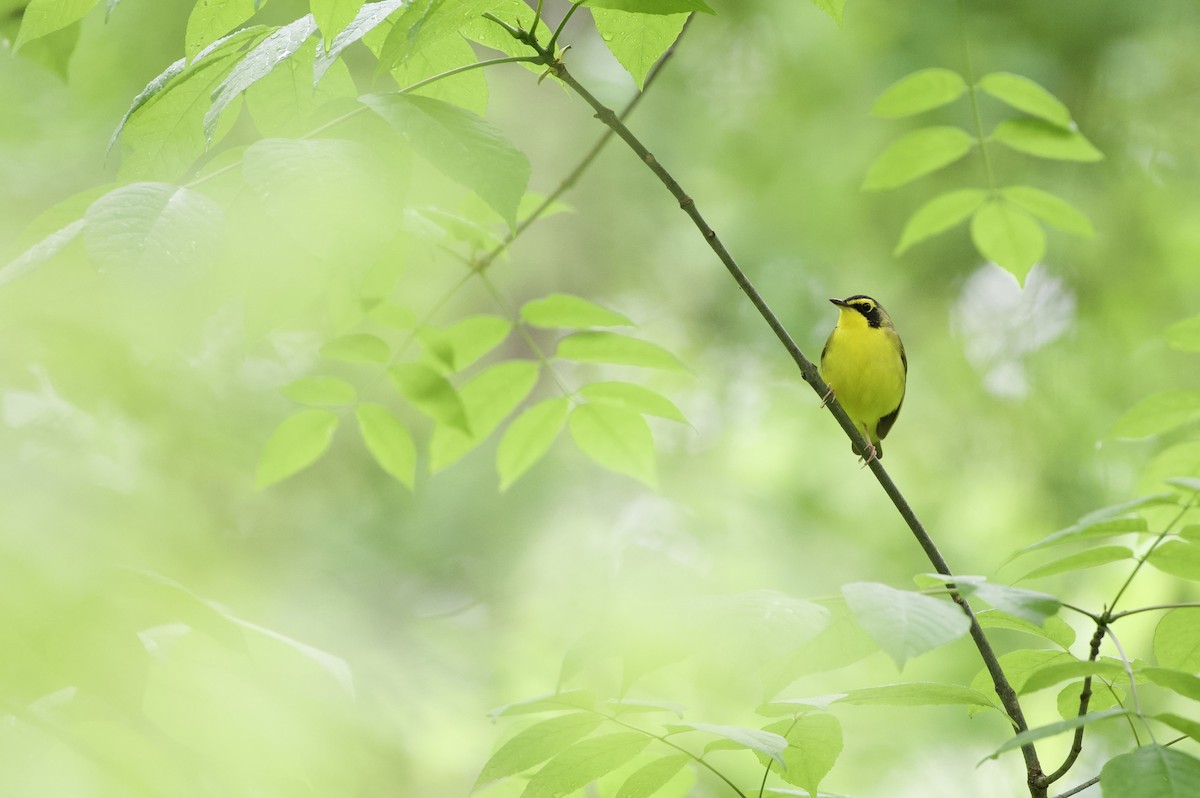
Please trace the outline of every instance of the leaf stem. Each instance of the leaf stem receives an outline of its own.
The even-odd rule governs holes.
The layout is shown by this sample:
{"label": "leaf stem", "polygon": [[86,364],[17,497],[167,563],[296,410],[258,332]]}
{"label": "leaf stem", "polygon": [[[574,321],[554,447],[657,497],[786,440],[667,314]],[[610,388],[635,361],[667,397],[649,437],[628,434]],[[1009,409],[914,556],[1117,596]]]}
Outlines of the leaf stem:
{"label": "leaf stem", "polygon": [[561,34],[569,20],[583,3],[583,0],[579,0],[579,2],[574,2],[571,7],[565,14],[563,18],[560,22],[546,46],[543,55],[548,55],[552,58],[556,57],[556,49],[558,40]]}
{"label": "leaf stem", "polygon": [[[803,378],[819,396],[824,396],[828,389],[814,364],[808,360],[777,317],[698,210],[694,201],[613,111],[604,105],[576,80],[563,63],[553,61],[555,75],[593,109],[597,118],[616,133],[655,175],[675,198],[740,288],[747,296],[797,365]],[[1027,730],[1027,725],[1015,691],[1003,671],[996,655],[966,599],[956,591],[951,595],[970,620],[970,634],[991,676],[998,695],[1017,733]],[[876,458],[868,465],[939,574],[953,574],[943,557],[903,495]],[[1044,776],[1033,744],[1027,744],[1022,747],[1031,798],[1045,798],[1045,788],[1039,782]],[[835,398],[826,406],[852,441],[865,448],[862,436]],[[531,39],[525,39],[526,44],[538,51],[543,58],[552,58],[551,53]]]}
{"label": "leaf stem", "polygon": [[997,189],[992,166],[984,133],[968,38],[965,5],[965,0],[957,0],[960,40],[969,102],[972,113],[976,136],[979,146],[989,189],[993,192]]}
{"label": "leaf stem", "polygon": [[1195,609],[1200,607],[1200,602],[1180,602],[1179,603],[1152,605],[1133,609],[1109,615],[1109,620],[1114,621],[1120,618],[1139,613],[1151,611],[1191,608]]}
{"label": "leaf stem", "polygon": [[1145,553],[1139,556],[1133,569],[1106,610],[1104,617],[1110,622],[1115,618],[1113,610],[1149,557],[1176,525],[1191,509],[1196,500],[1197,494],[1193,493],[1191,497],[1185,503],[1177,515],[1172,519],[1155,539]]}

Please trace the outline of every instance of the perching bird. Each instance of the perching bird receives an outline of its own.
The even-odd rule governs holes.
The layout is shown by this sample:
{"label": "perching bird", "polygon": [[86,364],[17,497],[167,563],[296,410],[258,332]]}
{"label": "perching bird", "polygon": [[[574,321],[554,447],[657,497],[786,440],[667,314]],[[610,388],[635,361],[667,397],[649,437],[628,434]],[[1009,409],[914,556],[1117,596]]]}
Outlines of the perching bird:
{"label": "perching bird", "polygon": [[907,361],[903,345],[887,312],[871,296],[855,295],[842,300],[830,299],[840,310],[838,320],[826,343],[821,355],[820,374],[829,387],[825,402],[834,396],[866,439],[868,446],[865,454],[852,444],[852,451],[864,457],[865,462],[882,457],[881,441],[891,429],[898,415],[905,393]]}

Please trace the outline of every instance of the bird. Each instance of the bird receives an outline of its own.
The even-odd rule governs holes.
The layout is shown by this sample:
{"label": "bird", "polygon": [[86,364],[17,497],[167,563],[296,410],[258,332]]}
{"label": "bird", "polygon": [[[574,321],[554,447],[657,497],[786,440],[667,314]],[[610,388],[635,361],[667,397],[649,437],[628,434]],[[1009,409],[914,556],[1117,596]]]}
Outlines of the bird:
{"label": "bird", "polygon": [[864,465],[882,457],[881,442],[895,423],[905,395],[907,371],[907,359],[903,344],[889,315],[877,301],[869,296],[859,294],[829,301],[839,307],[839,317],[822,351],[819,372],[829,389],[823,399],[822,407],[834,396],[868,443],[864,453],[852,442],[852,451],[863,458]]}

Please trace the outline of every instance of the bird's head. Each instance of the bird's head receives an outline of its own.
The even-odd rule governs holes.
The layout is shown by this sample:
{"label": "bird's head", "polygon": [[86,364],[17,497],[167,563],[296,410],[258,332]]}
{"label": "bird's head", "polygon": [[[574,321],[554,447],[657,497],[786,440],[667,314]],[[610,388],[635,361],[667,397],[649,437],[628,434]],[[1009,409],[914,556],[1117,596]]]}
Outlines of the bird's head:
{"label": "bird's head", "polygon": [[830,299],[831,302],[840,308],[839,326],[854,327],[890,328],[894,327],[890,317],[881,305],[871,297],[859,294],[851,296],[845,299]]}

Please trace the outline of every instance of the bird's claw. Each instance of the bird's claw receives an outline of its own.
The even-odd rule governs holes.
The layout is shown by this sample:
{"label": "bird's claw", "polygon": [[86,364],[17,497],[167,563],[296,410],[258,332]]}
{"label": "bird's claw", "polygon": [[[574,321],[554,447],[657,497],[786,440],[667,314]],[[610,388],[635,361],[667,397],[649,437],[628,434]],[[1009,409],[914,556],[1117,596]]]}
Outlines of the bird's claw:
{"label": "bird's claw", "polygon": [[831,400],[835,397],[835,391],[833,386],[829,386],[828,389],[822,398],[820,408],[826,407]]}

